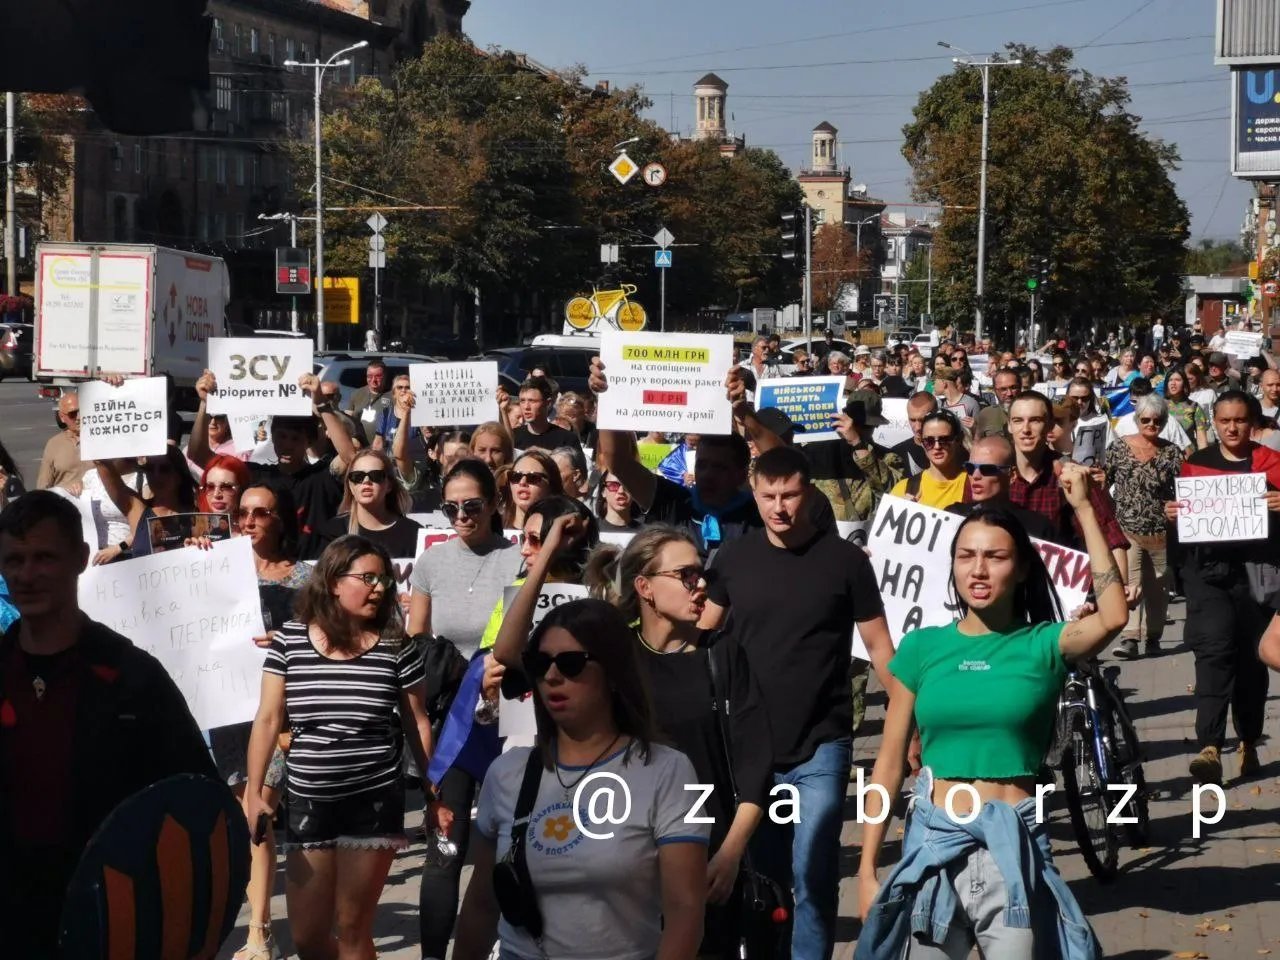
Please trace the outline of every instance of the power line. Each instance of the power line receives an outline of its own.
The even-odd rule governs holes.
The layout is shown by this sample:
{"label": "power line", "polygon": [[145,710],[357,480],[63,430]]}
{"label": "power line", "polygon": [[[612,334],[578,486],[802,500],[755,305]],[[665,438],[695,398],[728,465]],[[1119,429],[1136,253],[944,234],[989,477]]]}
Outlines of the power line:
{"label": "power line", "polygon": [[1099,40],[1144,10],[1152,4],[1155,0],[1144,0],[1137,8],[1103,31],[1091,40],[1079,47],[1075,48],[1077,52],[1093,45]]}

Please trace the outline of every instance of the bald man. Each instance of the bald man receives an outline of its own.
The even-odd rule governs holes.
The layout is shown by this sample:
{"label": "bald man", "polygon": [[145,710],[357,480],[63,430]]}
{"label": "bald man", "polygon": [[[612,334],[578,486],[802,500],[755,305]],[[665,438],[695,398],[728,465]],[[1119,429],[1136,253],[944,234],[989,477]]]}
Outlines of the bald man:
{"label": "bald man", "polygon": [[82,460],[80,453],[80,412],[78,394],[74,391],[65,391],[59,400],[57,418],[64,428],[48,441],[44,450],[38,474],[37,485],[38,489],[49,489],[55,487],[70,489],[74,487],[73,493],[78,493],[79,484],[85,473],[93,464]]}
{"label": "bald man", "polygon": [[1275,419],[1280,413],[1280,372],[1274,369],[1268,369],[1261,374],[1259,385],[1260,399],[1263,416]]}
{"label": "bald man", "polygon": [[973,443],[965,468],[968,473],[972,501],[953,504],[946,509],[965,517],[977,506],[999,507],[1009,512],[1033,538],[1057,543],[1061,540],[1054,527],[1043,515],[1013,504],[1009,498],[1010,481],[1016,461],[1013,446],[1003,435],[985,436]]}

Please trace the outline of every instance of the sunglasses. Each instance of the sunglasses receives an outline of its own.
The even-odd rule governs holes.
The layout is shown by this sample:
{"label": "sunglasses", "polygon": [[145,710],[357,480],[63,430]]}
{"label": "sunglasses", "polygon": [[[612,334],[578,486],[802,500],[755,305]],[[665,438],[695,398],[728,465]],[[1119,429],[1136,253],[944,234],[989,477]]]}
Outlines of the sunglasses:
{"label": "sunglasses", "polygon": [[542,539],[540,535],[533,533],[526,533],[524,539],[527,544],[535,548],[539,548],[542,543]]}
{"label": "sunglasses", "polygon": [[1011,470],[1011,466],[983,463],[965,462],[962,467],[970,476],[977,474],[987,478],[992,478],[1008,474]]}
{"label": "sunglasses", "polygon": [[690,565],[671,570],[654,572],[645,576],[652,577],[662,577],[678,579],[684,588],[689,591],[695,590],[704,579],[704,569],[700,566]]}
{"label": "sunglasses", "polygon": [[358,579],[364,584],[369,587],[379,586],[386,590],[390,590],[395,584],[395,578],[389,575],[383,574],[382,575],[371,573],[345,573],[338,576],[342,578],[353,578]]}
{"label": "sunglasses", "polygon": [[623,484],[617,480],[608,480],[603,483],[603,486],[606,491],[611,493],[615,493],[623,489]]}
{"label": "sunglasses", "polygon": [[368,470],[370,471],[357,470],[353,470],[348,473],[348,482],[353,485],[360,485],[368,481],[374,484],[381,484],[385,482],[387,478],[387,471],[383,469]]}
{"label": "sunglasses", "polygon": [[70,419],[78,419],[80,413],[79,409],[73,409],[64,412],[64,416]]}
{"label": "sunglasses", "polygon": [[450,521],[456,520],[460,514],[470,517],[479,516],[483,511],[486,501],[482,498],[469,498],[459,502],[445,501],[441,506],[441,510]]}
{"label": "sunglasses", "polygon": [[548,482],[548,474],[541,472],[530,472],[512,471],[509,475],[511,484],[525,484],[535,486],[539,486]]}
{"label": "sunglasses", "polygon": [[921,444],[927,449],[931,449],[936,446],[948,446],[955,442],[956,437],[953,435],[938,437],[922,437]]}
{"label": "sunglasses", "polygon": [[544,678],[554,664],[560,674],[567,679],[574,679],[582,674],[589,662],[595,659],[587,651],[566,651],[553,655],[538,650],[526,652],[523,658],[526,673],[534,679],[539,680]]}
{"label": "sunglasses", "polygon": [[1138,423],[1146,425],[1155,425],[1160,423],[1161,418],[1155,417],[1138,417]]}
{"label": "sunglasses", "polygon": [[275,510],[259,507],[253,508],[240,508],[235,513],[236,520],[241,523],[250,518],[260,522],[276,516]]}
{"label": "sunglasses", "polygon": [[234,492],[239,489],[237,484],[231,483],[206,483],[201,485],[200,489],[204,492],[211,492],[215,493],[224,491],[229,492]]}

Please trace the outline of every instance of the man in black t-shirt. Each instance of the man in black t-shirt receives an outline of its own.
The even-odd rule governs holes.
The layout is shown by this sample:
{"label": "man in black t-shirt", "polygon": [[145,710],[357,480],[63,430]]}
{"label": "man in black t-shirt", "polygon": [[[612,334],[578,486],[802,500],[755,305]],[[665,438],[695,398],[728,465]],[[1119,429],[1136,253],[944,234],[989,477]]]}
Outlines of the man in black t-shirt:
{"label": "man in black t-shirt", "polygon": [[580,438],[575,432],[551,423],[548,416],[557,391],[547,378],[535,376],[527,379],[521,384],[519,391],[519,402],[524,423],[514,431],[514,447],[521,451],[537,448],[549,453],[561,447],[567,446],[581,448]]}
{"label": "man in black t-shirt", "polygon": [[808,501],[821,495],[812,487],[807,458],[794,448],[779,446],[762,453],[756,462],[752,482],[753,496],[765,526],[724,546],[711,573],[703,627],[726,626],[745,651],[762,691],[771,722],[776,797],[795,800],[786,812],[795,824],[763,821],[751,843],[760,870],[795,887],[796,906],[790,955],[800,960],[830,958],[834,946],[843,806],[851,764],[852,699],[850,686],[851,638],[855,622],[882,676],[893,649],[877,584],[867,554],[832,531],[813,527]]}

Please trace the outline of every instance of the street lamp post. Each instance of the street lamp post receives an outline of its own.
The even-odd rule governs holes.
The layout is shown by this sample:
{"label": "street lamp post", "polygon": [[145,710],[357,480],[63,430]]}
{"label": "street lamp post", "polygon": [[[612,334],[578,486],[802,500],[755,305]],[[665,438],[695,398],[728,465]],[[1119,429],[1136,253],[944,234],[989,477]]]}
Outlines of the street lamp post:
{"label": "street lamp post", "polygon": [[981,340],[983,336],[986,209],[990,103],[990,68],[1021,65],[1021,59],[1005,60],[976,60],[972,54],[945,41],[937,41],[942,48],[957,50],[966,54],[967,59],[960,57],[952,58],[955,64],[980,68],[982,73],[983,104],[981,146],[978,244],[976,276],[975,339]]}
{"label": "street lamp post", "polygon": [[361,41],[334,53],[326,62],[317,60],[307,63],[289,60],[284,61],[283,65],[287,67],[295,66],[314,70],[314,96],[315,228],[316,258],[316,350],[323,351],[325,347],[323,230],[322,170],[321,161],[321,101],[322,79],[325,70],[332,66],[348,66],[351,61],[338,59],[346,54],[368,46],[368,41]]}
{"label": "street lamp post", "polygon": [[858,316],[862,315],[862,299],[863,265],[860,254],[861,246],[861,230],[863,225],[881,217],[882,213],[878,212],[857,221],[843,221],[844,226],[855,225],[855,257],[858,267]]}
{"label": "street lamp post", "polygon": [[[276,214],[259,214],[258,219],[262,221],[288,221],[290,225],[290,247],[297,248],[297,221],[302,220],[314,220],[314,217],[305,217],[292,213],[278,213]],[[291,300],[291,331],[296,335],[299,331],[299,318],[297,306],[297,295],[292,295]]]}

